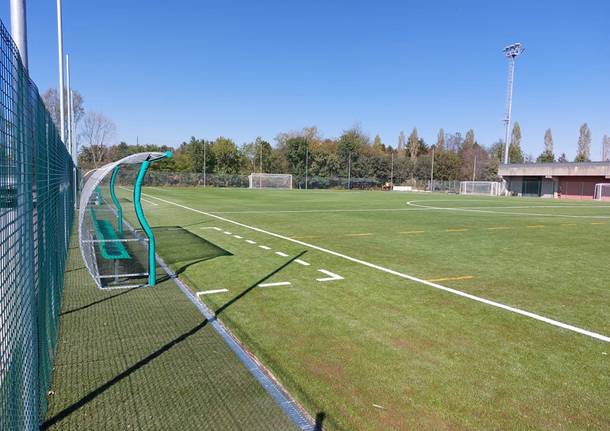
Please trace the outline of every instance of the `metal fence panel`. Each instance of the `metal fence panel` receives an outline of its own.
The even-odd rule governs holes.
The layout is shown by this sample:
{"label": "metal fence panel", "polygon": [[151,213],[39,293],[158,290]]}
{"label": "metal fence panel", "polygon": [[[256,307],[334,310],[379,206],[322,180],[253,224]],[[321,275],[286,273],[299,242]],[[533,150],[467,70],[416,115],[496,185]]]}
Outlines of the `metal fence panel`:
{"label": "metal fence panel", "polygon": [[48,391],[57,337],[57,328],[63,284],[63,276],[74,210],[74,165],[34,85],[23,67],[18,52],[5,27],[0,22],[0,430],[37,429],[46,411]]}

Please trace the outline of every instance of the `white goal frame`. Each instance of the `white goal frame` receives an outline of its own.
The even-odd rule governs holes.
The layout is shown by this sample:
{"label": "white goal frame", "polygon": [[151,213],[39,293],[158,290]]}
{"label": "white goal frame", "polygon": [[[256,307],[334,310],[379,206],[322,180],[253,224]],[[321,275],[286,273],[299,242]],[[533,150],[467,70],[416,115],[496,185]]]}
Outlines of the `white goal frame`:
{"label": "white goal frame", "polygon": [[249,182],[249,189],[262,189],[266,188],[287,189],[293,189],[292,185],[293,183],[291,174],[284,174],[262,173],[252,173],[248,176]]}
{"label": "white goal frame", "polygon": [[594,195],[593,199],[596,200],[610,200],[610,183],[597,183],[596,185],[595,183]]}
{"label": "white goal frame", "polygon": [[460,184],[460,194],[469,195],[494,196],[499,196],[503,194],[505,186],[502,182],[484,181],[462,181]]}

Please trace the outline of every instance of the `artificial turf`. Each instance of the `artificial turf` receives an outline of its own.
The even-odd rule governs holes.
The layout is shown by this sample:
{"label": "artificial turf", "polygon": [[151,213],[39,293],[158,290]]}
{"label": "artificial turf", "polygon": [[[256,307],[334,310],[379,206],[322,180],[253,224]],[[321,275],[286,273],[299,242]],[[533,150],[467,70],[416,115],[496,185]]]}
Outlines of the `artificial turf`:
{"label": "artificial turf", "polygon": [[[604,266],[608,255],[607,236],[610,232],[610,209],[607,203],[370,192],[306,191],[276,191],[188,188],[146,188],[144,198],[157,205],[144,203],[148,218],[156,226],[179,226],[227,251],[227,255],[186,266],[181,275],[194,291],[224,288],[228,293],[204,296],[205,301],[311,413],[324,412],[326,429],[597,429],[610,428],[610,344],[372,268],[353,261],[188,209],[195,209],[311,244],[426,280],[439,280],[440,284],[608,336],[610,296]],[[344,279],[320,282],[321,268],[340,275]],[[178,251],[165,251],[160,243],[159,254],[180,262]],[[290,286],[256,287],[269,282],[291,282]],[[311,265],[304,266],[292,260],[297,256]]]}
{"label": "artificial turf", "polygon": [[[296,428],[195,307],[171,280],[166,279],[153,288],[102,291],[96,288],[81,259],[77,239],[73,239],[67,266],[57,349],[49,395],[49,407],[42,429],[83,430],[169,429],[192,430],[248,430],[261,429],[288,430]],[[198,251],[187,256],[196,262],[210,261],[227,252],[189,235],[175,236],[182,244]],[[160,237],[170,250],[168,237],[162,231]]]}

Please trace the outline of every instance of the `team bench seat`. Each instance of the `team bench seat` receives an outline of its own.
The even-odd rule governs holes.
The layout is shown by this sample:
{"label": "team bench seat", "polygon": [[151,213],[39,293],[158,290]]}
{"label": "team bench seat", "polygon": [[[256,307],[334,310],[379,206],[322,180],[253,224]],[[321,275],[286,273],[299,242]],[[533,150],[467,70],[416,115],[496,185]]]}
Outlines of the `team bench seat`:
{"label": "team bench seat", "polygon": [[96,233],[97,238],[103,242],[99,242],[101,253],[103,258],[108,260],[127,259],[132,259],[124,245],[119,239],[118,235],[117,235],[111,222],[107,220],[97,218],[93,209],[91,209],[91,213],[92,219]]}

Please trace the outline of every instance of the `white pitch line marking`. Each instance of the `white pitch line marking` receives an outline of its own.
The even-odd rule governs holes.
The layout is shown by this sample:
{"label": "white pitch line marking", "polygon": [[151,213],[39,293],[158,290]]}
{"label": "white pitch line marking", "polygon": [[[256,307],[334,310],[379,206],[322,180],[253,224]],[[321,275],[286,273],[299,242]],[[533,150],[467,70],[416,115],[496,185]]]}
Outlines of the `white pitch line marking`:
{"label": "white pitch line marking", "polygon": [[232,233],[228,231],[224,231],[223,233],[227,235],[232,235]]}
{"label": "white pitch line marking", "polygon": [[[418,201],[408,201],[407,205],[415,208],[432,210],[455,211],[469,212],[480,213],[515,216],[516,215],[540,217],[578,218],[579,219],[583,218],[596,219],[608,219],[610,216],[593,216],[577,215],[555,214],[533,213],[514,212],[485,210],[465,207],[442,207],[430,206],[414,203]],[[493,207],[485,207],[488,208],[495,208]]]}
{"label": "white pitch line marking", "polygon": [[324,269],[318,269],[318,273],[319,272],[326,274],[330,277],[316,279],[317,281],[322,282],[338,280],[341,280],[345,278],[341,276]]}
{"label": "white pitch line marking", "polygon": [[252,244],[256,244],[256,242],[251,240],[245,240],[247,243]]}
{"label": "white pitch line marking", "polygon": [[225,293],[229,291],[228,289],[215,289],[213,290],[201,291],[196,293],[198,297],[200,295],[205,295],[221,293]]}
{"label": "white pitch line marking", "polygon": [[310,266],[310,263],[307,262],[300,259],[296,259],[293,261],[304,266]]}
{"label": "white pitch line marking", "polygon": [[217,231],[220,231],[223,230],[217,227],[213,227],[213,229]]}
{"label": "white pitch line marking", "polygon": [[151,205],[155,206],[159,206],[158,204],[148,200],[141,198],[141,200]]}
{"label": "white pitch line marking", "polygon": [[259,245],[259,248],[266,250],[271,250],[271,248],[267,246],[263,245]]}
{"label": "white pitch line marking", "polygon": [[288,254],[286,254],[282,252],[278,252],[280,251],[274,253],[276,254],[283,257],[288,257]]}
{"label": "white pitch line marking", "polygon": [[524,310],[494,301],[451,288],[435,283],[427,281],[417,277],[346,255],[318,246],[245,224],[171,201],[147,194],[145,195],[163,202],[191,211],[261,233],[291,242],[328,254],[383,272],[437,289],[481,303],[498,308],[555,326],[564,329],[602,341],[610,344],[610,336],[604,335],[552,319]]}
{"label": "white pitch line marking", "polygon": [[233,235],[234,237],[238,239],[242,239],[242,237],[238,235]]}
{"label": "white pitch line marking", "polygon": [[214,227],[200,227],[200,229],[205,230],[212,229],[216,230],[220,230],[220,228]]}
{"label": "white pitch line marking", "polygon": [[258,287],[271,287],[282,286],[286,286],[291,285],[291,282],[276,282],[274,283],[269,283],[259,284]]}

